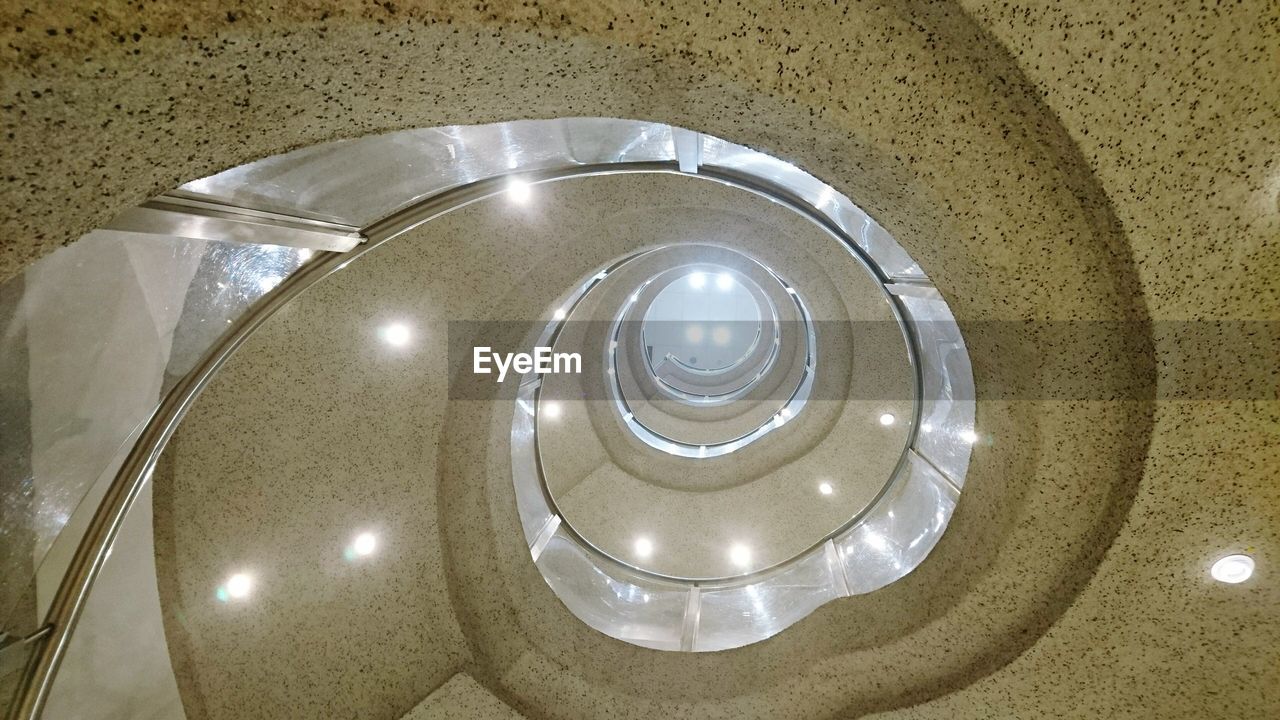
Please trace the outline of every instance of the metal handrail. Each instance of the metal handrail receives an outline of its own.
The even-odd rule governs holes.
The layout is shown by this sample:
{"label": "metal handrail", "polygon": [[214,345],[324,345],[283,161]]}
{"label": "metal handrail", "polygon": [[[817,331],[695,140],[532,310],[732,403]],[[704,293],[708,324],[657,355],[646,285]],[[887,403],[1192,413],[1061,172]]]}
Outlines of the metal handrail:
{"label": "metal handrail", "polygon": [[[204,357],[169,391],[149,419],[100,502],[72,558],[46,616],[43,641],[33,654],[8,716],[10,720],[34,720],[40,717],[73,633],[117,533],[180,422],[215,375],[256,330],[300,293],[375,247],[451,211],[506,192],[505,184],[513,177],[534,184],[581,177],[635,173],[683,173],[677,161],[624,162],[577,164],[526,172],[513,171],[460,185],[418,200],[360,229],[367,241],[346,252],[320,252],[248,309],[211,347]],[[744,189],[791,206],[834,235],[848,238],[836,224],[796,195],[771,182],[731,169],[700,166],[696,175]],[[919,374],[915,338],[899,306],[894,302],[895,315],[906,338],[912,364]],[[854,245],[848,244],[853,255],[884,283],[890,279]],[[913,439],[908,438],[894,475],[900,472]],[[912,426],[918,423],[920,408],[917,401]]]}
{"label": "metal handrail", "polygon": [[213,377],[256,329],[301,292],[371,249],[434,218],[506,191],[504,183],[515,176],[533,184],[590,175],[677,171],[675,161],[574,165],[523,173],[515,172],[478,180],[417,201],[360,230],[368,240],[347,252],[320,252],[253,305],[212,346],[203,358],[169,391],[149,419],[102,498],[66,570],[46,615],[47,636],[31,657],[8,718],[12,720],[34,720],[40,717],[73,631],[85,607],[91,589],[105,563],[110,548],[126,516],[180,422]]}

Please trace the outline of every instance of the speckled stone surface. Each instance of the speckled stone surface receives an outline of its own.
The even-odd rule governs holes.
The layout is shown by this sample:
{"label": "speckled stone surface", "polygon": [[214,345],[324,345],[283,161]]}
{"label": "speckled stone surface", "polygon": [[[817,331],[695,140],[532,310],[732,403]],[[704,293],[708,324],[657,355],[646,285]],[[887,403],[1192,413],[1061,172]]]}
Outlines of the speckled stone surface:
{"label": "speckled stone surface", "polygon": [[[570,240],[583,275],[594,274],[595,238],[614,235],[613,246],[641,247],[679,243],[691,238],[736,249],[775,269],[785,268],[789,282],[802,289],[811,316],[820,324],[816,347],[818,376],[811,401],[790,424],[723,458],[693,460],[656,453],[619,424],[611,401],[600,401],[605,371],[588,363],[582,375],[554,375],[543,378],[540,398],[558,401],[564,416],[539,421],[541,469],[564,520],[592,545],[618,559],[658,573],[678,577],[715,578],[763,569],[799,555],[845,524],[875,499],[892,475],[905,447],[909,423],[879,424],[882,412],[909,419],[916,388],[907,350],[881,285],[829,234],[784,206],[742,191],[693,178],[659,176],[588,184],[601,188],[596,194],[552,185],[539,189],[539,200],[559,215],[591,217],[596,221]],[[567,319],[587,327],[608,326],[638,284],[679,261],[659,255],[645,271],[647,257],[610,275]],[[576,337],[572,328],[557,341],[557,350],[578,350],[585,358],[598,358],[607,340],[600,336]],[[631,192],[642,207],[630,212],[600,212]],[[634,557],[632,549],[639,536],[662,549],[646,560]],[[738,543],[751,549],[750,564],[734,564],[727,550]],[[535,245],[547,244],[536,227],[525,232]],[[819,494],[818,485],[825,480],[835,489],[830,497]],[[552,253],[546,263],[561,264],[564,257]],[[534,267],[526,277],[543,275],[543,267]]]}
{"label": "speckled stone surface", "polygon": [[[1061,368],[1112,372],[1119,363],[1141,378],[1199,358],[1142,321],[1220,317],[1277,320],[1280,277],[1275,50],[1280,12],[1264,0],[1205,7],[1186,2],[1066,6],[1048,2],[897,2],[886,5],[530,3],[423,9],[421,3],[348,7],[318,0],[284,9],[222,8],[207,3],[3,6],[3,266],[7,274],[145,197],[203,175],[293,147],[393,128],[528,117],[599,115],[655,119],[704,130],[791,159],[865,206],[923,264],[962,320],[1019,317],[1134,319],[1137,329],[1098,358],[1063,358]],[[695,659],[649,653],[565,629],[573,620],[533,590],[540,579],[512,575],[512,592],[490,596],[475,568],[493,567],[459,549],[464,532],[447,527],[454,606],[477,660],[474,678],[532,717],[851,716],[893,708],[906,717],[1272,717],[1279,712],[1280,583],[1275,576],[1280,508],[1274,468],[1280,463],[1275,397],[1193,402],[987,404],[978,419],[990,441],[976,449],[969,487],[935,556],[910,577],[859,604],[832,605],[765,646]],[[974,333],[968,337],[979,383],[1018,373],[1016,351]],[[1260,567],[1250,584],[1226,587],[1207,580],[1206,565],[1220,553],[1248,549]],[[445,504],[465,518],[498,502],[444,479]]]}
{"label": "speckled stone surface", "polygon": [[465,673],[458,673],[404,716],[402,720],[520,720],[522,716],[498,699]]}
{"label": "speckled stone surface", "polygon": [[[495,417],[510,431],[513,386],[487,382],[488,395],[451,400],[444,380],[469,368],[450,367],[445,342],[460,320],[526,322],[531,330],[545,322],[560,295],[602,264],[690,230],[690,215],[739,219],[796,234],[787,242],[753,247],[772,263],[819,286],[819,262],[842,262],[863,273],[847,250],[794,214],[756,195],[692,177],[624,175],[563,181],[536,188],[537,201],[525,208],[498,197],[459,209],[375,250],[300,296],[250,339],[212,383],[175,434],[156,473],[157,563],[169,642],[191,717],[309,717],[324,711],[378,715],[401,708],[472,658],[454,614],[474,611],[447,595],[530,594],[558,612],[548,618],[570,636],[597,634],[565,612],[532,565],[514,509],[508,444],[501,436],[478,454],[471,443],[486,440]],[[884,447],[841,439],[841,430],[859,419],[828,420],[804,431],[812,451],[783,453],[768,483],[746,500],[736,497],[714,517],[681,515],[685,523],[732,528],[738,541],[753,543],[766,566],[803,552],[862,508],[832,502],[826,513],[806,516],[802,499],[787,499],[788,486],[822,502],[813,477],[789,477],[787,456],[800,474],[824,467],[842,493],[866,481],[872,495],[887,481],[903,445],[902,428],[883,428]],[[823,317],[888,313],[879,289],[863,287],[812,299]],[[500,509],[452,510],[435,489],[438,483],[492,494]],[[708,560],[660,525],[649,529],[664,554]],[[219,599],[216,590],[237,572],[251,576],[256,588],[246,601]],[[345,545],[362,531],[379,535],[379,549],[368,559],[344,557]],[[749,475],[760,461],[748,455],[729,457],[709,475]],[[608,540],[635,527],[603,517],[587,527],[592,541]],[[405,324],[411,337],[403,348],[381,342],[378,329],[391,321]],[[736,575],[721,545],[713,558],[724,567],[693,566],[690,575]],[[901,384],[906,376],[905,349],[881,373]],[[881,426],[867,403],[850,403],[849,415],[862,408],[861,428]],[[835,469],[865,464],[875,477],[841,479]],[[454,533],[454,550],[467,559],[448,560],[444,524]],[[680,459],[677,471],[694,477],[696,461]],[[458,580],[466,572],[490,572],[480,583]],[[908,417],[909,399],[888,406]],[[647,230],[625,231],[643,214]],[[630,535],[621,535],[608,545],[629,547]],[[474,463],[487,457],[502,470]],[[343,617],[341,634],[327,629]]]}
{"label": "speckled stone surface", "polygon": [[[694,179],[614,177],[557,182],[524,207],[497,197],[448,214],[372,251],[300,296],[251,337],[205,391],[165,452],[170,464],[157,471],[157,537],[173,539],[157,549],[172,643],[187,653],[178,677],[190,680],[209,718],[306,715],[327,707],[389,710],[412,702],[418,685],[463,668],[523,713],[544,717],[697,717],[708,703],[738,717],[772,717],[785,710],[820,717],[835,703],[865,710],[938,695],[959,674],[1017,654],[1064,605],[1064,586],[1088,572],[1099,534],[1123,507],[1113,496],[1124,484],[1103,482],[1129,463],[1104,444],[1127,440],[1142,420],[1133,407],[1082,403],[1039,417],[1034,402],[983,403],[978,427],[990,440],[976,449],[962,504],[934,554],[940,558],[881,592],[833,602],[770,641],[724,653],[689,655],[649,651],[601,636],[566,611],[530,561],[514,506],[510,468],[511,387],[491,401],[449,398],[444,385],[448,320],[545,321],[561,295],[598,267],[647,243],[650,233],[598,232],[612,218],[631,218],[648,206],[647,223],[688,226],[682,208],[704,202],[746,213],[761,200]],[[367,687],[347,670],[375,656],[393,664],[377,635],[394,608],[393,636],[404,638],[405,673],[382,663],[383,682]],[[366,525],[388,534],[386,553],[349,569],[337,556],[339,546]],[[262,600],[219,605],[210,590],[235,571],[258,574]],[[802,260],[816,239],[755,249],[782,273],[819,275]],[[981,378],[1021,375],[1022,365],[991,369],[1004,347],[979,336],[969,346]],[[352,632],[339,646],[313,624],[310,596],[325,597],[326,616],[345,617]],[[377,327],[394,320],[412,329],[408,345],[390,348],[378,340]],[[1129,365],[1101,357],[1098,370],[1109,377],[1132,375]],[[319,663],[310,643],[323,642],[323,658],[342,647],[346,663]],[[946,643],[966,651],[940,657],[923,649]],[[829,459],[831,468],[857,462],[851,457]],[[564,694],[579,683],[592,692]],[[985,573],[1005,582],[975,582]],[[1035,520],[1014,525],[1022,512]]]}

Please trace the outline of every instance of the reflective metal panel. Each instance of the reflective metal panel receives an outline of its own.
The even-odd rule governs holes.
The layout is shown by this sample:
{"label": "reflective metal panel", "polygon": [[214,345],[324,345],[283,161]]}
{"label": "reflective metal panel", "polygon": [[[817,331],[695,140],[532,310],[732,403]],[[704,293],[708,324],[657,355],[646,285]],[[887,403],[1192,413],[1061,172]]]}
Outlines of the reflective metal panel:
{"label": "reflective metal panel", "polygon": [[845,566],[845,573],[851,595],[871,592],[899,579],[918,566],[940,538],[953,511],[959,491],[925,461],[910,451],[907,464],[891,489],[861,522],[835,542]]}
{"label": "reflective metal panel", "polygon": [[310,251],[97,231],[41,260],[4,287],[14,301],[5,304],[0,349],[6,402],[5,432],[0,435],[0,453],[8,458],[0,484],[3,525],[0,531],[0,572],[5,578],[0,615],[15,628],[32,628],[43,614],[88,521],[141,427],[146,424],[174,378],[184,375],[247,307],[296,269]]}
{"label": "reflective metal panel", "polygon": [[821,546],[785,566],[781,571],[749,584],[718,589],[705,588],[701,591],[699,621],[693,649],[699,651],[714,651],[743,646],[775,635],[808,615],[815,609],[841,595],[841,585],[834,576],[826,558],[825,547]]}
{"label": "reflective metal panel", "polygon": [[788,162],[712,136],[703,135],[701,164],[742,172],[780,186],[825,215],[869,257],[885,276],[925,279],[923,271],[890,234],[850,200],[825,183]]}
{"label": "reflective metal panel", "polygon": [[887,288],[899,298],[908,315],[917,339],[922,370],[923,392],[922,415],[915,442],[915,449],[943,472],[958,486],[963,486],[975,435],[975,389],[971,365],[960,330],[946,303],[934,287],[911,284],[892,284]]}
{"label": "reflective metal panel", "polygon": [[56,677],[44,716],[51,718],[76,718],[80,720],[112,720],[116,718],[151,717],[177,720],[186,717],[169,653],[163,624],[155,564],[150,483],[148,482],[118,533]]}
{"label": "reflective metal panel", "polygon": [[267,244],[331,251],[348,251],[365,240],[354,228],[307,221],[263,212],[252,213],[216,203],[179,197],[162,197],[125,211],[113,219],[104,227],[110,230],[188,239]]}
{"label": "reflective metal panel", "polygon": [[538,383],[534,381],[521,386],[517,398],[511,438],[511,454],[517,505],[527,544],[532,547],[539,534],[555,513],[551,508],[543,489],[542,481],[537,472],[538,465],[535,432],[536,419],[534,410],[537,394]]}
{"label": "reflective metal panel", "polygon": [[675,149],[669,125],[602,118],[568,118],[409,130],[321,145],[269,158],[183,185],[182,191],[231,204],[322,219],[364,227],[416,201],[457,186],[519,170],[523,172],[576,165],[676,160]]}
{"label": "reflective metal panel", "polygon": [[661,583],[632,573],[614,564],[601,562],[599,556],[581,546],[562,531],[555,534],[537,559],[538,567],[556,594],[571,612],[592,627],[616,638],[654,649],[679,650],[689,587],[673,583]]}

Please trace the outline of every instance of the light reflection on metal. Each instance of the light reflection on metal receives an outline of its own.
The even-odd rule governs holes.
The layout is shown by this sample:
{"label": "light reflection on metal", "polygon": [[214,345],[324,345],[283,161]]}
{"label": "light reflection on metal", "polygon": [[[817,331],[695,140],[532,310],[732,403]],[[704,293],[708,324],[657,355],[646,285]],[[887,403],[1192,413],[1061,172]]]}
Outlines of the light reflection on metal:
{"label": "light reflection on metal", "polygon": [[[499,180],[515,171],[532,184],[588,174],[679,170],[674,128],[659,123],[595,118],[570,118],[411,130],[317,146],[252,163],[188,184],[168,197],[171,206],[148,208],[148,212],[172,213],[175,205],[210,203],[245,212],[233,218],[187,211],[178,235],[204,237],[216,223],[253,249],[262,236],[234,234],[258,224],[303,239],[288,265],[230,283],[220,277],[189,296],[188,302],[206,303],[220,291],[246,294],[227,306],[235,311],[210,321],[212,348],[196,340],[185,353],[174,347],[175,388],[166,396],[106,494],[52,605],[50,641],[40,649],[19,699],[18,718],[37,715],[107,551],[144,478],[194,398],[237,346],[290,298],[371,247],[457,207],[504,192]],[[728,581],[687,586],[636,573],[573,543],[534,479],[517,473],[515,480],[520,517],[531,545],[554,516],[557,526],[536,562],[547,580],[575,614],[604,633],[647,647],[708,651],[747,644],[775,634],[834,597],[873,590],[910,572],[938,539],[954,504],[976,435],[972,400],[957,400],[926,414],[931,435],[960,441],[939,456],[913,432],[914,448],[885,493],[862,518],[831,540],[842,571],[834,574],[823,544],[779,567]],[[788,163],[711,136],[698,135],[697,177],[751,180],[751,190],[807,207],[849,245],[852,259],[869,264],[886,280],[931,290],[924,273],[881,226],[829,186]],[[935,326],[949,329],[932,363],[929,349],[913,338],[925,379],[949,388],[972,388],[972,375],[955,322],[939,297],[914,311],[905,293],[898,293],[911,328],[926,314]],[[763,622],[727,631],[717,630],[717,612],[737,612],[722,604],[747,585],[758,585],[772,616]],[[534,440],[537,384],[523,386],[512,430],[512,463],[522,465]],[[856,536],[863,527],[913,540],[908,554],[891,558],[867,557]],[[606,573],[641,590],[615,597],[650,599],[637,607],[602,606],[589,596],[599,585],[589,579]],[[346,236],[355,227],[369,240],[346,255],[331,254],[310,258],[312,249],[346,248],[363,238]],[[121,220],[129,231],[155,232],[157,214]],[[284,278],[254,306],[269,277]],[[305,258],[313,272],[290,276]],[[925,517],[926,534],[907,531]],[[559,566],[567,552],[580,560]],[[315,243],[317,234],[337,244]]]}
{"label": "light reflection on metal", "polygon": [[365,237],[352,227],[273,213],[247,210],[212,201],[191,199],[189,195],[160,197],[120,213],[103,227],[108,230],[183,239],[277,245],[317,250],[345,252],[364,242]]}
{"label": "light reflection on metal", "polygon": [[[944,389],[941,398],[911,418],[913,443],[922,436],[958,439],[963,447],[948,446],[942,458],[945,476],[913,447],[882,495],[864,515],[806,553],[771,569],[721,581],[684,582],[685,610],[677,624],[674,612],[648,611],[649,602],[633,603],[627,610],[614,606],[608,613],[589,609],[593,585],[556,573],[567,568],[543,562],[547,552],[539,553],[538,565],[555,592],[576,615],[600,631],[635,644],[671,650],[704,651],[725,649],[755,642],[782,631],[820,605],[835,598],[872,591],[902,577],[918,565],[937,542],[951,514],[968,463],[967,438],[976,437],[973,430],[972,376],[955,321],[915,264],[877,224],[826,185],[773,158],[747,156],[760,154],[704,136],[703,177],[715,175],[710,158],[732,159],[725,165],[737,171],[761,171],[774,182],[782,181],[792,196],[812,196],[813,209],[850,235],[851,250],[885,279],[889,293],[902,299],[905,281],[927,300],[898,303],[905,326],[930,325],[923,338],[907,333],[926,386]],[[681,581],[656,576],[610,558],[577,537],[568,526],[557,521],[556,547],[575,547],[572,556],[608,575],[612,587],[647,588],[646,597],[678,591]],[[538,506],[560,518],[534,467],[518,468],[514,478],[518,496],[528,498],[538,484]],[[536,435],[513,426],[512,456],[536,460]],[[683,447],[657,436],[650,445],[688,457],[708,457],[721,448],[700,445]],[[795,416],[800,408],[789,404],[764,427],[770,428]],[[535,385],[519,406],[537,415]],[[621,406],[618,413],[629,427],[638,428],[634,413]],[[724,622],[744,615],[738,597],[747,602],[748,623]],[[606,351],[611,361],[617,350],[616,334]],[[573,294],[566,309],[588,289],[590,283]],[[636,595],[611,593],[615,604]],[[927,417],[930,433],[915,432]],[[797,584],[796,572],[805,572],[806,582]],[[641,293],[635,291],[627,303],[636,303]],[[606,374],[616,384],[616,372]],[[657,634],[669,639],[655,643]],[[787,292],[800,301],[794,288]]]}
{"label": "light reflection on metal", "polygon": [[[657,432],[638,419],[625,398],[617,372],[619,342],[624,318],[646,289],[656,279],[652,278],[635,291],[612,324],[609,344],[605,354],[605,366],[614,372],[607,373],[609,395],[617,413],[629,431],[648,446],[665,453],[681,457],[702,459],[721,457],[747,446],[786,424],[799,415],[809,400],[816,374],[817,340],[812,318],[800,295],[771,268],[760,265],[784,290],[793,303],[805,329],[804,348],[806,360],[799,382],[778,413],[744,434],[725,442],[713,443],[685,443]],[[718,403],[731,401],[752,390],[750,383],[725,397],[711,398]],[[676,396],[693,403],[706,402],[701,398],[691,397],[684,393],[671,392]],[[660,252],[664,248],[657,248],[644,254]],[[631,261],[633,257],[623,259],[619,264]],[[773,336],[776,344],[778,339],[776,332]]]}

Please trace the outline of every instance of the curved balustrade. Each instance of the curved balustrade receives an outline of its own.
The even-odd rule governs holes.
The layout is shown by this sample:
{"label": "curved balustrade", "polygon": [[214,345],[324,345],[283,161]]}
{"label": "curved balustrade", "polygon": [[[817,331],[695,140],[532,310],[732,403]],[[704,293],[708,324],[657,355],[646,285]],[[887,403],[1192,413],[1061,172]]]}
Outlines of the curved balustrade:
{"label": "curved balustrade", "polygon": [[[608,635],[649,647],[701,651],[734,647],[775,634],[828,600],[881,587],[915,568],[941,535],[963,482],[974,424],[972,377],[957,325],[919,267],[875,221],[830,187],[787,163],[717,138],[654,123],[594,117],[413,130],[328,144],[266,159],[182,186],[144,222],[122,222],[110,241],[92,235],[31,268],[22,282],[30,299],[50,272],[60,285],[75,272],[87,273],[76,287],[86,301],[160,323],[159,343],[122,345],[111,324],[55,340],[61,357],[115,351],[124,365],[158,351],[143,392],[101,383],[112,375],[105,365],[75,371],[107,394],[93,397],[105,404],[129,402],[130,417],[107,428],[83,427],[93,451],[69,473],[67,490],[56,493],[59,523],[43,541],[65,548],[54,573],[30,584],[40,609],[20,631],[46,633],[29,645],[34,656],[18,688],[15,717],[35,717],[49,700],[59,671],[81,673],[127,659],[102,655],[104,646],[129,647],[127,625],[104,631],[103,621],[73,634],[87,607],[111,605],[120,579],[145,575],[151,559],[141,551],[111,554],[114,543],[148,524],[147,479],[169,436],[206,383],[241,342],[289,299],[371,248],[454,208],[528,184],[601,173],[689,172],[771,197],[804,214],[850,248],[851,260],[871,267],[895,299],[918,365],[921,398],[909,447],[883,494],[869,511],[791,562],[730,581],[686,583],[637,572],[581,544],[547,497],[536,472],[536,385],[522,387],[511,435],[516,497],[527,544],[546,580],[575,615]],[[100,262],[61,267],[59,262],[116,242],[115,258],[137,270],[136,297],[105,305],[91,298],[109,278]],[[326,245],[297,247],[307,237],[329,233],[368,240],[347,253],[321,252]],[[237,226],[257,242],[218,243],[202,235]],[[4,306],[12,323],[39,306],[28,300]],[[6,353],[23,343],[12,331],[5,335]],[[183,208],[218,223],[182,219]],[[179,266],[196,268],[177,283],[172,273]],[[175,318],[155,313],[156,307],[182,308]],[[6,511],[28,500],[6,496]],[[148,662],[165,658],[162,642]],[[32,485],[50,480],[33,471]],[[145,548],[150,535],[136,535]]]}

